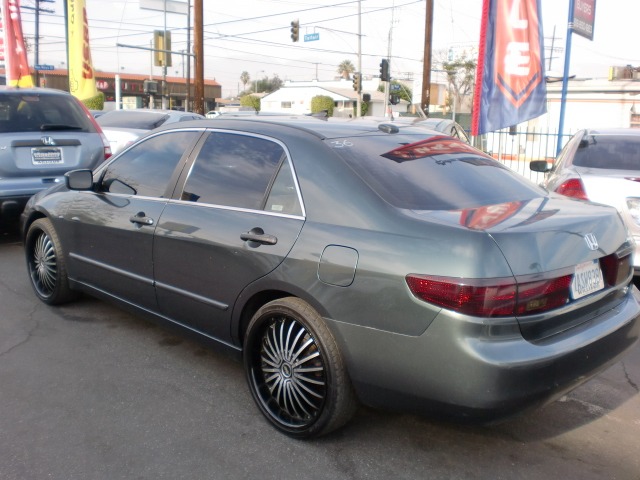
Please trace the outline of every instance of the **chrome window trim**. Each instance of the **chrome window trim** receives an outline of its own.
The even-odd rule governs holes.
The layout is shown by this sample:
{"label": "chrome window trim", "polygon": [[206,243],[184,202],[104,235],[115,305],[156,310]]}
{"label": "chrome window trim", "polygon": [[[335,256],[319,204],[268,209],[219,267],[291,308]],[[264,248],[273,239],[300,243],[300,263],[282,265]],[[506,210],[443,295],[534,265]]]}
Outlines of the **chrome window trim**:
{"label": "chrome window trim", "polygon": [[175,199],[170,199],[167,204],[190,206],[196,206],[201,208],[205,208],[221,210],[235,211],[245,213],[252,213],[275,217],[292,218],[292,219],[305,220],[305,216],[286,214],[256,209],[250,209],[216,204],[192,202],[190,201]]}

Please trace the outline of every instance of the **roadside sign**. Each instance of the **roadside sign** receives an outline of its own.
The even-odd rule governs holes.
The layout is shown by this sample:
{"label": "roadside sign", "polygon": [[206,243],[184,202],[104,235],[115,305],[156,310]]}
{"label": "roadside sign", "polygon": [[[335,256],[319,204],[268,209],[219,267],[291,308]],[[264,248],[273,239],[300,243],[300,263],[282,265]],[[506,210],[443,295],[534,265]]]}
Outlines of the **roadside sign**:
{"label": "roadside sign", "polygon": [[36,65],[35,66],[35,70],[54,70],[54,66],[53,65],[45,64],[38,64]]}
{"label": "roadside sign", "polygon": [[313,33],[311,34],[305,34],[304,37],[304,41],[306,42],[311,41],[315,41],[319,40],[319,33]]}
{"label": "roadside sign", "polygon": [[390,86],[390,90],[393,91],[400,91],[401,89],[401,88],[400,84],[391,84]]}

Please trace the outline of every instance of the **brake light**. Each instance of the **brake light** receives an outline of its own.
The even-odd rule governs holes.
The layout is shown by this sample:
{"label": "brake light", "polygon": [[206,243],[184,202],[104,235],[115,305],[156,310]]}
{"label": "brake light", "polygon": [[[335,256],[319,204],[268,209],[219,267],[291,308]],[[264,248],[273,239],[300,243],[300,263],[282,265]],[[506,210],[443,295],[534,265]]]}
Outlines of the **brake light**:
{"label": "brake light", "polygon": [[111,146],[108,140],[104,134],[100,126],[97,122],[95,118],[91,113],[83,102],[79,101],[78,102],[82,108],[98,134],[100,135],[103,144],[104,152],[104,160],[106,160],[112,155]]}
{"label": "brake light", "polygon": [[572,275],[517,284],[512,277],[493,279],[467,279],[411,274],[406,277],[406,281],[413,295],[426,302],[464,314],[482,317],[522,316],[540,313],[562,306],[569,302]]}
{"label": "brake light", "polygon": [[611,254],[600,259],[600,264],[606,285],[615,286],[624,282],[631,276],[632,264],[631,255],[626,255],[620,258],[615,254]]}
{"label": "brake light", "polygon": [[579,178],[572,178],[562,183],[555,191],[560,194],[571,197],[586,200],[588,200],[588,198],[582,182]]}

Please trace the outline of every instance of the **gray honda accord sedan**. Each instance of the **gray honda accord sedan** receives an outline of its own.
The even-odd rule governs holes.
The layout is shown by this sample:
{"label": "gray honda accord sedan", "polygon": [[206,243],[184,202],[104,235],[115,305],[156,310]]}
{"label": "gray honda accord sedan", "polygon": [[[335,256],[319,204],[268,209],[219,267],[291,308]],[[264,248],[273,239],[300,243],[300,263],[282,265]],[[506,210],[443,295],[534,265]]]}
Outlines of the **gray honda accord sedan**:
{"label": "gray honda accord sedan", "polygon": [[610,366],[637,343],[640,330],[640,295],[631,282],[633,245],[615,209],[550,194],[461,141],[420,127],[385,123],[257,116],[250,118],[204,120],[159,127],[94,171],[78,170],[67,173],[66,182],[32,198],[21,217],[27,266],[35,294],[48,305],[68,302],[82,292],[111,300],[163,322],[186,328],[242,356],[249,388],[260,411],[277,429],[293,437],[312,437],[330,432],[348,421],[358,404],[492,422],[551,401]]}

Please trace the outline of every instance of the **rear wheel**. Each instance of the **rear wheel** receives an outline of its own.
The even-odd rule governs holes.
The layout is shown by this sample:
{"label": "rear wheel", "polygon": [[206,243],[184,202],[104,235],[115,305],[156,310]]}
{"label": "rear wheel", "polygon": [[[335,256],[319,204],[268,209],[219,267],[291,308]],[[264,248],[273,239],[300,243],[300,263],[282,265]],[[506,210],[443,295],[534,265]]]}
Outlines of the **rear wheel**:
{"label": "rear wheel", "polygon": [[312,307],[300,299],[289,297],[270,302],[257,311],[247,329],[244,353],[245,370],[252,395],[265,417],[279,430],[291,436],[301,438],[313,437],[328,433],[346,423],[354,413],[357,403],[344,363],[335,340],[322,319]]}
{"label": "rear wheel", "polygon": [[76,295],[69,287],[65,261],[61,245],[50,219],[43,218],[34,221],[28,230],[25,241],[25,251],[27,266],[31,284],[37,296],[44,302],[51,305],[64,303],[73,299]]}

